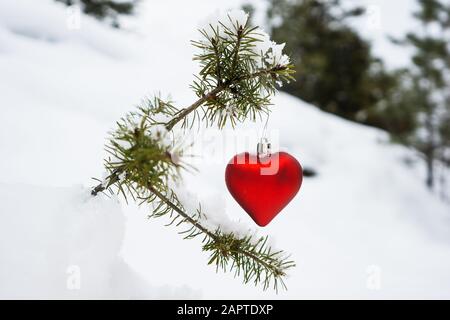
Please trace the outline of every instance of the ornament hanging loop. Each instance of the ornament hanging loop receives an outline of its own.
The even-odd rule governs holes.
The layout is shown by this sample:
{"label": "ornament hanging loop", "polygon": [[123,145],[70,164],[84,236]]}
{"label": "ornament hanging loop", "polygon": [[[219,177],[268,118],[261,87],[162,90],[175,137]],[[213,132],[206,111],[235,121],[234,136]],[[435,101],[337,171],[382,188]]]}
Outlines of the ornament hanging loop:
{"label": "ornament hanging loop", "polygon": [[260,141],[257,145],[257,153],[258,159],[270,157],[271,155],[271,144],[268,139],[267,136],[267,129],[269,117],[268,113],[267,116]]}
{"label": "ornament hanging loop", "polygon": [[257,154],[258,158],[261,158],[270,157],[271,153],[271,144],[267,138],[261,138],[260,142],[257,145]]}

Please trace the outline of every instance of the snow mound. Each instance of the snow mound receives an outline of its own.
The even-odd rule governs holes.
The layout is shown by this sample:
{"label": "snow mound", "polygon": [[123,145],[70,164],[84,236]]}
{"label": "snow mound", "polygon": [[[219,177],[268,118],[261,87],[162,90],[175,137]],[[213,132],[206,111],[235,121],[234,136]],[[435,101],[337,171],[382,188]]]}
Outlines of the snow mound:
{"label": "snow mound", "polygon": [[2,262],[0,266],[0,298],[127,298],[145,296],[145,282],[132,272],[119,255],[124,233],[125,221],[118,202],[100,197],[94,198],[90,196],[89,191],[81,187],[63,188],[49,188],[0,184],[0,191],[2,198],[0,205],[0,254]]}
{"label": "snow mound", "polygon": [[89,189],[81,187],[56,188],[21,185],[0,184],[1,201],[0,206],[0,255],[1,259],[0,270],[0,299],[157,299],[189,297],[196,297],[199,293],[193,292],[188,286],[150,286],[146,280],[129,266],[120,255],[125,232],[126,221],[117,199],[111,199],[101,195],[92,198]]}

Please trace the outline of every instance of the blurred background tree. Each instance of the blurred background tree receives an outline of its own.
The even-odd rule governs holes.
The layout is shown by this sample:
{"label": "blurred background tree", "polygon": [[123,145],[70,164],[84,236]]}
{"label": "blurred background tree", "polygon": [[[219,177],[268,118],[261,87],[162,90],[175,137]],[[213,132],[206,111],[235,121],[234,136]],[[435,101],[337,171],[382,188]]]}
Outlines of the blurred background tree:
{"label": "blurred background tree", "polygon": [[382,61],[373,56],[371,52],[370,44],[359,35],[348,23],[350,19],[361,16],[364,12],[364,8],[358,7],[344,9],[340,0],[323,1],[319,0],[269,0],[269,7],[267,13],[272,36],[275,41],[286,43],[286,50],[290,53],[297,68],[296,81],[287,85],[284,90],[326,111],[331,112],[348,119],[385,128],[384,122],[379,113],[372,115],[371,111],[378,103],[384,99],[396,82],[396,78],[386,72]]}
{"label": "blurred background tree", "polygon": [[[427,171],[426,183],[430,188],[434,188],[436,177],[435,170],[436,162],[448,168],[450,164],[449,152],[450,144],[450,3],[439,0],[418,0],[419,8],[414,14],[415,18],[420,22],[421,29],[409,32],[404,39],[394,40],[397,44],[412,47],[414,51],[412,58],[412,64],[408,72],[408,79],[402,83],[409,83],[408,87],[397,87],[399,98],[398,103],[406,106],[397,109],[405,111],[404,116],[414,118],[415,125],[401,135],[394,135],[401,141],[415,148],[423,154],[425,160]],[[399,106],[392,102],[388,109],[392,110]],[[408,104],[414,107],[406,109]]]}
{"label": "blurred background tree", "polygon": [[55,0],[61,2],[69,6],[74,5],[79,5],[85,14],[91,15],[101,20],[108,20],[113,27],[120,28],[119,18],[118,20],[119,15],[129,15],[134,13],[135,6],[140,0]]}

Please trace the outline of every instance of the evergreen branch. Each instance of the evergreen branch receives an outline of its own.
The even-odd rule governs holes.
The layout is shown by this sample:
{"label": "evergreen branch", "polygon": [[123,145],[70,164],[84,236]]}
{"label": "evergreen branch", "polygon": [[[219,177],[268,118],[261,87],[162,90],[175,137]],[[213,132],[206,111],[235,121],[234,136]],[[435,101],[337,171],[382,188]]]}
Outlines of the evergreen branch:
{"label": "evergreen branch", "polygon": [[239,26],[237,30],[237,36],[236,34],[237,39],[236,41],[236,45],[234,49],[234,52],[232,64],[232,72],[235,72],[236,70],[237,65],[239,56],[239,54],[241,47],[241,43],[243,35],[243,30],[244,30],[242,26]]}
{"label": "evergreen branch", "polygon": [[[105,183],[102,182],[96,186],[91,190],[91,194],[92,196],[96,196],[100,193],[106,190],[108,187],[103,184]],[[114,173],[109,176],[108,177],[108,183],[111,185],[116,182],[118,181],[117,174],[118,173]]]}
{"label": "evergreen branch", "polygon": [[162,146],[160,140],[164,140],[164,134],[157,135],[154,131],[160,125],[156,118],[155,113],[177,114],[176,109],[165,110],[172,105],[155,98],[154,102],[148,101],[149,105],[140,107],[138,113],[132,113],[118,122],[118,128],[113,134],[107,149],[112,154],[112,159],[107,160],[106,167],[110,173],[103,182],[94,187],[90,193],[94,196],[107,190],[114,194],[114,188],[126,198],[129,194],[134,199],[146,203],[154,205],[152,217],[161,217],[167,215],[172,219],[169,225],[179,226],[184,223],[190,227],[180,232],[187,239],[191,239],[203,234],[203,250],[210,253],[209,264],[215,264],[217,270],[234,271],[235,276],[242,275],[244,283],[252,281],[256,285],[262,282],[264,291],[272,284],[274,289],[278,291],[279,287],[286,288],[283,279],[287,270],[295,265],[283,252],[275,252],[267,245],[266,238],[253,239],[251,236],[239,237],[231,233],[223,233],[220,229],[210,230],[202,223],[206,217],[199,208],[197,216],[188,214],[172,190],[167,187],[169,178],[175,180],[180,163],[173,161],[173,151],[170,146]]}
{"label": "evergreen branch", "polygon": [[172,202],[160,192],[155,188],[149,184],[148,183],[147,187],[149,191],[150,191],[163,201],[174,211],[182,217],[196,228],[206,235],[214,239],[215,235],[207,229],[204,227],[196,220],[186,213],[175,204]]}
{"label": "evergreen branch", "polygon": [[[272,274],[276,277],[282,277],[286,275],[285,270],[296,265],[292,262],[290,262],[284,268],[279,266],[281,263],[276,263],[276,259],[270,259],[270,263],[258,256],[258,254],[249,250],[242,246],[233,246],[229,252],[225,251],[220,252],[224,255],[230,255],[232,258],[236,255],[243,255],[247,257],[257,264],[265,268],[267,272]],[[217,244],[222,241],[220,234],[214,233],[205,228],[203,225],[186,213],[156,189],[150,185],[146,187],[159,198],[163,201],[173,210],[182,217],[187,222],[188,222],[211,239],[213,243]],[[234,241],[242,241],[242,239],[234,239],[234,235],[231,235]],[[210,244],[205,247],[209,249],[212,245]],[[230,233],[224,236],[229,237]],[[268,238],[261,238],[266,241]]]}
{"label": "evergreen branch", "polygon": [[220,86],[222,84],[223,80],[221,73],[220,56],[217,46],[216,42],[212,40],[212,44],[217,61],[216,62],[216,72],[218,86]]}
{"label": "evergreen branch", "polygon": [[181,110],[170,121],[165,124],[167,130],[172,130],[176,124],[185,119],[189,114],[197,109],[207,102],[215,99],[221,92],[225,90],[229,90],[232,85],[237,84],[242,81],[258,78],[265,76],[271,75],[275,76],[279,74],[279,72],[287,70],[288,66],[276,66],[269,69],[263,69],[249,75],[243,76],[242,77],[225,81],[223,84],[219,85],[214,89],[203,96],[188,107]]}
{"label": "evergreen branch", "polygon": [[189,114],[202,105],[207,101],[214,98],[217,94],[224,90],[227,86],[225,85],[220,85],[202,97],[193,103],[193,104],[186,108],[181,110],[173,119],[166,124],[166,127],[168,131],[172,130],[175,125],[180,121],[187,117]]}
{"label": "evergreen branch", "polygon": [[[211,26],[212,36],[205,30],[200,30],[206,40],[192,43],[203,51],[193,59],[199,61],[202,69],[191,87],[198,97],[197,101],[183,109],[178,109],[169,102],[156,97],[152,100],[146,100],[137,112],[129,114],[117,123],[117,129],[113,132],[106,149],[110,156],[104,163],[109,174],[103,181],[92,189],[91,194],[95,196],[107,190],[113,193],[122,194],[126,200],[129,195],[135,200],[153,206],[151,217],[169,216],[170,221],[167,225],[186,226],[180,233],[188,240],[203,235],[203,250],[210,253],[208,264],[216,264],[216,270],[233,271],[235,276],[242,275],[244,284],[252,281],[255,285],[262,283],[264,291],[272,284],[276,291],[281,286],[286,289],[283,279],[287,270],[296,265],[281,251],[274,251],[267,243],[267,236],[256,239],[251,235],[239,236],[231,232],[225,233],[218,227],[213,231],[207,225],[207,216],[201,211],[201,204],[194,214],[188,213],[174,192],[168,186],[170,181],[177,181],[180,177],[180,170],[190,165],[182,163],[183,145],[171,130],[182,120],[185,128],[190,121],[202,120],[208,123],[216,123],[221,129],[228,119],[234,124],[247,118],[256,119],[257,115],[268,112],[267,106],[270,105],[270,97],[275,91],[275,85],[282,81],[292,80],[293,66],[288,64],[288,59],[275,47],[260,55],[255,53],[255,43],[259,41],[253,28],[236,23],[228,16],[232,24],[232,28],[221,22],[219,26]],[[203,118],[199,114],[199,107],[203,110]],[[192,120],[188,120],[191,113],[195,114]]]}

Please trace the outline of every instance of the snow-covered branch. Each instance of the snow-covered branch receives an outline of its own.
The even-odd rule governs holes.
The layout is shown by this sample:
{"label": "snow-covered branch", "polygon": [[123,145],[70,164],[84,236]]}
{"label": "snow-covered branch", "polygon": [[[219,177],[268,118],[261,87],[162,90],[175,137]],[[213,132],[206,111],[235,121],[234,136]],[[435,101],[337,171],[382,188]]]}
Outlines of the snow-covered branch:
{"label": "snow-covered branch", "polygon": [[[152,208],[152,217],[169,217],[170,224],[182,228],[180,232],[186,240],[202,236],[203,250],[210,254],[209,264],[214,264],[217,270],[232,271],[236,276],[242,275],[244,283],[252,282],[256,285],[262,283],[264,290],[271,286],[277,291],[280,286],[286,288],[283,280],[286,271],[295,265],[283,251],[274,251],[268,243],[268,238],[249,233],[245,234],[223,229],[220,225],[214,225],[208,218],[208,212],[203,212],[201,204],[195,209],[185,207],[178,197],[171,185],[180,179],[180,171],[186,168],[187,164],[183,162],[183,148],[182,139],[171,130],[179,123],[185,128],[194,121],[205,121],[206,125],[216,123],[219,128],[223,128],[228,118],[233,123],[250,118],[255,119],[256,115],[267,111],[271,96],[275,93],[277,82],[291,80],[292,67],[289,63],[289,58],[282,54],[283,46],[268,42],[267,36],[256,28],[248,25],[247,15],[241,11],[228,13],[225,18],[209,24],[207,28],[202,30],[203,40],[192,43],[203,51],[194,58],[200,62],[201,72],[192,86],[199,99],[185,109],[178,109],[172,103],[156,97],[152,100],[145,101],[138,111],[129,114],[117,123],[117,129],[113,132],[106,149],[110,155],[105,162],[108,175],[100,184],[93,188],[92,195],[108,190],[114,193],[121,193],[126,199],[130,197]],[[199,116],[199,109],[203,110],[203,116]]]}

